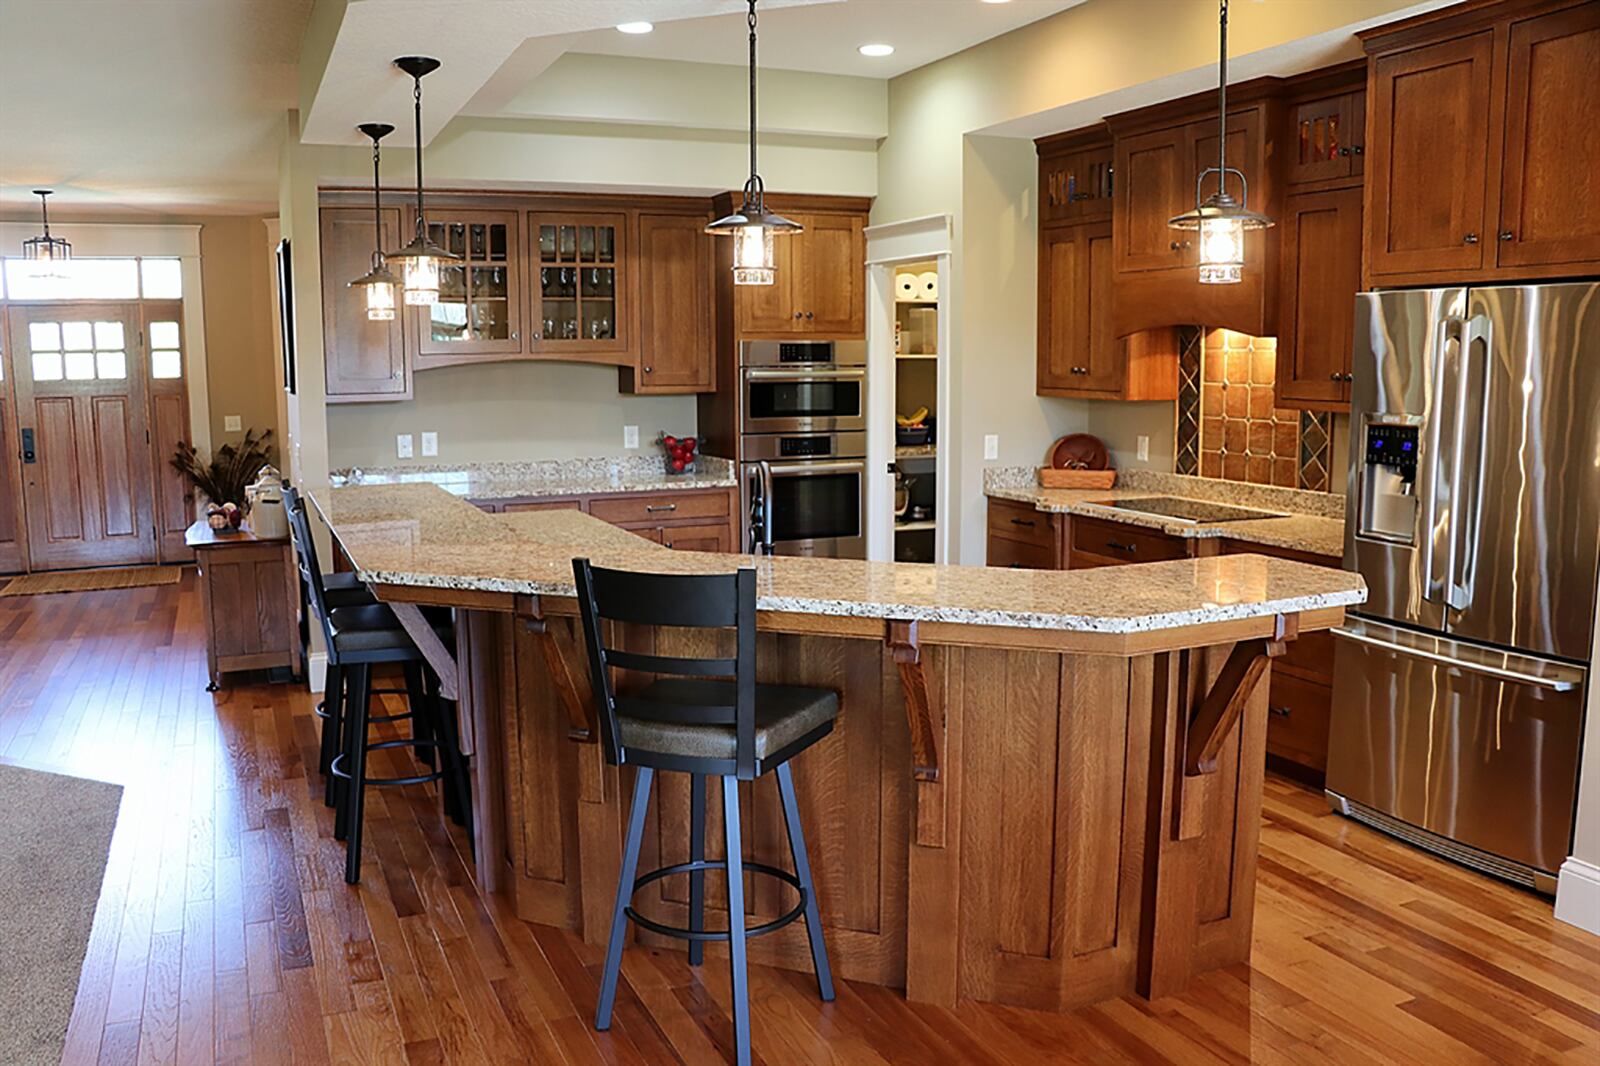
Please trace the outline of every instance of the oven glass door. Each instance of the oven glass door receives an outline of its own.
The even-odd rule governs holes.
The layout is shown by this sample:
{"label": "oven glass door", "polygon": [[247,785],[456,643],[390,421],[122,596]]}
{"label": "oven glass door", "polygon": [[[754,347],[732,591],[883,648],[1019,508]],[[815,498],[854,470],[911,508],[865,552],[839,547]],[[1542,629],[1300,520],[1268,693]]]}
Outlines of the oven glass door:
{"label": "oven glass door", "polygon": [[747,370],[745,374],[745,428],[747,432],[861,429],[864,424],[864,374],[858,371],[843,372],[775,373]]}
{"label": "oven glass door", "polygon": [[841,463],[772,464],[772,506],[773,539],[775,544],[798,541],[852,541],[863,537],[863,497],[865,464],[858,461]]}

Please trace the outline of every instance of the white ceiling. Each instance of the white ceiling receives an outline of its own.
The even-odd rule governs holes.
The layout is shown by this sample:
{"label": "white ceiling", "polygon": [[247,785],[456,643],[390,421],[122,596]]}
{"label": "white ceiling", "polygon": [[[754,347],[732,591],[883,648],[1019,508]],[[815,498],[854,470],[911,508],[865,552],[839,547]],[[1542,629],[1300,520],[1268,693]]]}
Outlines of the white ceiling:
{"label": "white ceiling", "polygon": [[277,201],[277,148],[286,110],[294,106],[296,66],[311,0],[0,0],[0,207],[13,212],[38,184],[58,190],[51,206],[63,214],[126,209],[231,211],[257,209]]}
{"label": "white ceiling", "polygon": [[[1076,5],[1085,0],[1010,0],[1004,3],[985,3],[980,0],[826,0],[812,6],[767,11],[760,7],[760,66],[765,67],[880,78],[891,78]],[[745,65],[747,61],[746,15],[742,13],[658,23],[647,35],[627,35],[610,28],[568,37],[567,51]],[[896,49],[890,57],[863,57],[857,49],[867,43],[887,43]]]}

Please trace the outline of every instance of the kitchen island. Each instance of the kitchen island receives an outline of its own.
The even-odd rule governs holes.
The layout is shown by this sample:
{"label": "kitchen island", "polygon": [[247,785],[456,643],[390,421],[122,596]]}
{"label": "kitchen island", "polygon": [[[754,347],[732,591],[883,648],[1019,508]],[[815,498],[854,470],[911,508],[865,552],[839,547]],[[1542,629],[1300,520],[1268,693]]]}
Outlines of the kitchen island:
{"label": "kitchen island", "polygon": [[[831,687],[842,694],[836,733],[796,760],[795,776],[835,971],[843,977],[903,988],[911,999],[948,1006],[967,998],[1059,1011],[1131,992],[1153,997],[1179,992],[1196,975],[1249,957],[1270,664],[1299,634],[1334,626],[1366,593],[1358,576],[1259,555],[1230,555],[1084,572],[1017,571],[819,559],[759,558],[666,550],[577,511],[486,514],[432,484],[344,486],[314,496],[354,569],[389,603],[449,605],[459,610],[454,661],[439,663],[458,690],[473,762],[479,888],[510,894],[524,919],[570,928],[598,944],[608,934],[631,771],[605,765],[590,699],[570,568],[575,554],[612,567],[682,573],[757,567],[761,680]],[[647,828],[643,867],[681,860],[688,842],[688,778],[665,774]],[[746,857],[783,865],[787,848],[774,785],[764,779],[746,794]],[[809,970],[804,931],[794,926],[750,943],[755,961]],[[687,885],[669,878],[637,894],[636,906],[659,922],[686,924]],[[634,650],[689,654],[688,636],[633,627],[617,637]],[[747,897],[751,922],[766,921],[792,906],[782,887],[758,883]],[[721,885],[708,882],[708,911],[719,908]],[[718,840],[717,812],[710,812],[707,837]]]}

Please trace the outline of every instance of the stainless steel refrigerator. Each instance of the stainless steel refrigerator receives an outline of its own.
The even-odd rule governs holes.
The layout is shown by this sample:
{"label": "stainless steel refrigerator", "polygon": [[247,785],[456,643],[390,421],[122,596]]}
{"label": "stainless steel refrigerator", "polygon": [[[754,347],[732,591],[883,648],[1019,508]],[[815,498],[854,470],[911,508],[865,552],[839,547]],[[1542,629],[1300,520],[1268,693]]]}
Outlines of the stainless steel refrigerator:
{"label": "stainless steel refrigerator", "polygon": [[1570,848],[1600,562],[1600,284],[1586,283],[1373,292],[1357,296],[1344,564],[1367,579],[1370,600],[1337,632],[1334,694],[1326,788],[1334,809],[1454,859],[1549,894]]}

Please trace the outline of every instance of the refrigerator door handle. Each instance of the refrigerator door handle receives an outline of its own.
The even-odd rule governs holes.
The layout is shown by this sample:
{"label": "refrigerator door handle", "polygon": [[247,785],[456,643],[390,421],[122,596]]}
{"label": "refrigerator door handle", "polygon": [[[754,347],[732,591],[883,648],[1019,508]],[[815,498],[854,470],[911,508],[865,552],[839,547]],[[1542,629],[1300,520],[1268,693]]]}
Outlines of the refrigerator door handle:
{"label": "refrigerator door handle", "polygon": [[1463,671],[1480,674],[1502,680],[1562,692],[1572,691],[1581,682],[1571,677],[1546,677],[1482,663],[1475,663],[1435,651],[1392,642],[1350,628],[1336,628],[1331,631],[1335,638],[1348,640],[1404,656],[1422,659],[1454,667]]}
{"label": "refrigerator door handle", "polygon": [[[1453,459],[1450,545],[1445,604],[1450,608],[1463,611],[1471,604],[1478,557],[1476,539],[1484,490],[1483,430],[1488,418],[1488,366],[1492,341],[1492,320],[1480,313],[1469,318],[1462,327],[1459,351],[1455,442]],[[1471,449],[1471,462],[1466,453]]]}
{"label": "refrigerator door handle", "polygon": [[[1423,502],[1422,550],[1421,559],[1422,599],[1440,603],[1438,591],[1447,589],[1451,574],[1453,539],[1448,537],[1450,523],[1454,523],[1454,471],[1445,476],[1444,444],[1447,439],[1453,444],[1459,428],[1453,428],[1450,437],[1445,436],[1446,388],[1454,368],[1459,364],[1463,319],[1448,316],[1439,322],[1440,338],[1428,414],[1427,454],[1423,457],[1429,469],[1427,490]],[[1446,517],[1441,521],[1439,502],[1441,492],[1445,495]],[[1440,538],[1445,536],[1443,553],[1439,548]]]}

